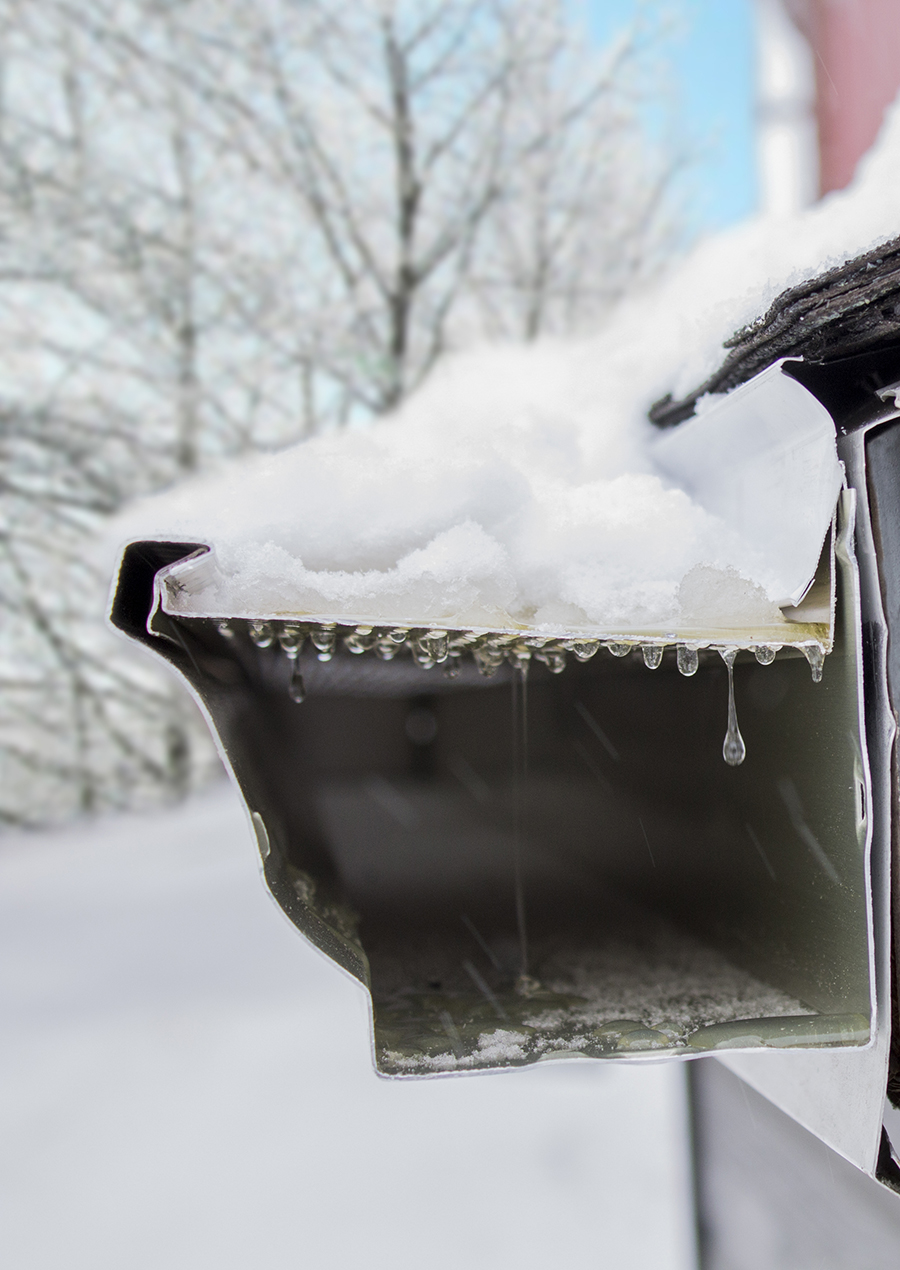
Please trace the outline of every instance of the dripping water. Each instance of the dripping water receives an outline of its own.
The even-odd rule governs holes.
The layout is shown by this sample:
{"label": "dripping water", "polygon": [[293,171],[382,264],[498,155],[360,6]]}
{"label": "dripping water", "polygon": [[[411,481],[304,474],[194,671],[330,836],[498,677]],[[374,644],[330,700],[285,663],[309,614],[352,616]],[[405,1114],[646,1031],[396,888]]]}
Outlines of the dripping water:
{"label": "dripping water", "polygon": [[268,622],[254,622],[250,624],[249,633],[252,641],[257,647],[265,649],[271,646],[275,637],[272,627]]}
{"label": "dripping water", "polygon": [[738,650],[735,646],[718,650],[727,666],[728,678],[728,725],[725,739],[723,745],[723,756],[726,763],[733,767],[739,766],[744,760],[746,756],[746,747],[738,727],[734,695],[733,669],[735,658]]}
{"label": "dripping water", "polygon": [[523,869],[523,799],[527,776],[527,660],[523,659],[515,664],[511,683],[513,816],[514,844],[514,889],[516,921],[519,944],[519,973],[516,986],[525,995],[530,988],[531,982],[528,972],[528,947]]}
{"label": "dripping water", "polygon": [[306,691],[298,659],[296,657],[291,659],[291,674],[288,691],[290,699],[294,702],[298,704],[302,703],[305,699],[306,695]]}

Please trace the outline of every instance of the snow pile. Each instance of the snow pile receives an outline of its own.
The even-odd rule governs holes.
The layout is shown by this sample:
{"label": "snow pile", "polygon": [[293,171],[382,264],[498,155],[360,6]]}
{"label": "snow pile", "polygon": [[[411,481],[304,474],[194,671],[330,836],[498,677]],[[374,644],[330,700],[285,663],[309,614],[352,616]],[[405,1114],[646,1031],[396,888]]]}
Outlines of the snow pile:
{"label": "snow pile", "polygon": [[766,585],[777,546],[749,542],[729,516],[711,514],[656,468],[646,409],[664,393],[682,394],[704,379],[722,360],[722,339],[764,311],[779,292],[896,235],[900,226],[900,110],[895,108],[853,187],[792,218],[754,220],[702,245],[651,293],[632,299],[604,330],[586,340],[487,349],[449,358],[399,412],[376,426],[318,438],[151,501],[118,523],[127,537],[168,537],[214,544],[218,568],[182,611],[240,616],[301,612],[340,619],[502,628],[515,624],[574,629],[672,628],[687,613],[683,579],[703,570],[704,587],[688,584],[693,621],[726,626],[735,601],[760,622],[770,621],[776,597]]}
{"label": "snow pile", "polygon": [[400,1083],[377,1078],[372,1068],[364,991],[276,916],[258,874],[258,854],[235,790],[223,784],[203,797],[154,816],[85,821],[59,833],[5,834],[0,859],[0,1155],[4,1264],[23,1270],[65,1266],[67,1270],[238,1270],[353,1265],[385,1270],[428,1264],[430,1270],[510,1265],[520,1270],[596,1264],[599,1236],[610,1264],[684,1270],[694,1265],[684,1068],[669,1065],[555,1064],[518,1072],[514,1080],[494,1077]]}

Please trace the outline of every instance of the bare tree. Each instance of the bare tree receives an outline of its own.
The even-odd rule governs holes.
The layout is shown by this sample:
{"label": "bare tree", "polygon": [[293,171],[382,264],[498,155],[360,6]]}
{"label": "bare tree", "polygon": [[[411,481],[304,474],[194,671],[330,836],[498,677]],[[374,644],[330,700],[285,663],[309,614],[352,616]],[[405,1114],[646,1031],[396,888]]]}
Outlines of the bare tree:
{"label": "bare tree", "polygon": [[589,53],[564,0],[274,0],[254,6],[239,0],[91,0],[0,0],[0,331],[6,352],[0,372],[0,597],[7,619],[0,640],[1,817],[17,822],[138,801],[161,790],[180,792],[211,767],[212,753],[184,700],[147,668],[109,650],[98,628],[104,583],[90,563],[90,534],[127,500],[244,450],[280,447],[311,432],[389,410],[422,381],[444,350],[487,335],[535,336],[592,323],[657,261],[671,231],[668,196],[674,163],[645,140],[639,100],[648,39],[638,28],[602,56]]}
{"label": "bare tree", "polygon": [[499,189],[474,266],[471,286],[480,301],[482,322],[491,334],[530,340],[544,334],[567,334],[595,326],[627,291],[651,277],[680,244],[681,232],[672,192],[686,157],[670,135],[651,143],[642,113],[650,88],[658,98],[662,91],[655,52],[660,22],[643,14],[601,54],[588,48],[581,32],[561,7],[543,5],[523,49],[510,118],[514,158]]}
{"label": "bare tree", "polygon": [[[292,201],[326,294],[320,302],[329,320],[309,358],[329,379],[346,409],[378,414],[392,407],[424,378],[446,347],[489,333],[536,335],[545,328],[572,329],[599,316],[673,242],[669,191],[678,160],[649,144],[641,113],[642,76],[653,51],[653,38],[640,22],[603,57],[586,51],[588,39],[562,0],[375,0],[352,6],[310,0],[300,8],[282,4],[245,12],[230,41],[191,61],[191,80],[221,132],[221,144]],[[226,74],[223,59],[242,74]]]}

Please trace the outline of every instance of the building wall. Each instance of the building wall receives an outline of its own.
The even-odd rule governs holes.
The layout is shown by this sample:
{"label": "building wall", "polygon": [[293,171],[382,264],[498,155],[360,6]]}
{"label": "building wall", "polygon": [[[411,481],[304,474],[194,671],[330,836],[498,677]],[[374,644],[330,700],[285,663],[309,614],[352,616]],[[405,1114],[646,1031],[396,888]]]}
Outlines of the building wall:
{"label": "building wall", "polygon": [[756,0],[757,64],[757,161],[760,195],[760,210],[765,214],[779,216],[790,215],[815,201],[819,191],[819,178],[816,121],[817,78],[811,45],[792,20],[784,0]]}
{"label": "building wall", "polygon": [[852,179],[859,161],[876,139],[887,106],[894,100],[900,88],[900,0],[786,0],[787,8],[797,26],[809,40],[814,60],[819,158],[819,192],[823,194],[846,186]]}

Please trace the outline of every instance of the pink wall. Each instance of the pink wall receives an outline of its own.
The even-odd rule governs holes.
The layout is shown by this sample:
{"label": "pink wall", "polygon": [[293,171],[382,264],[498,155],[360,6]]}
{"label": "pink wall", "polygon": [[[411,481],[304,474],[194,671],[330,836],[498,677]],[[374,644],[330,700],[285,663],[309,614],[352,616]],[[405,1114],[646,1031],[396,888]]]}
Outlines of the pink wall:
{"label": "pink wall", "polygon": [[893,101],[900,87],[900,0],[787,0],[790,11],[811,42],[816,58],[821,193],[845,187],[852,178],[859,160],[875,140],[887,105]]}

